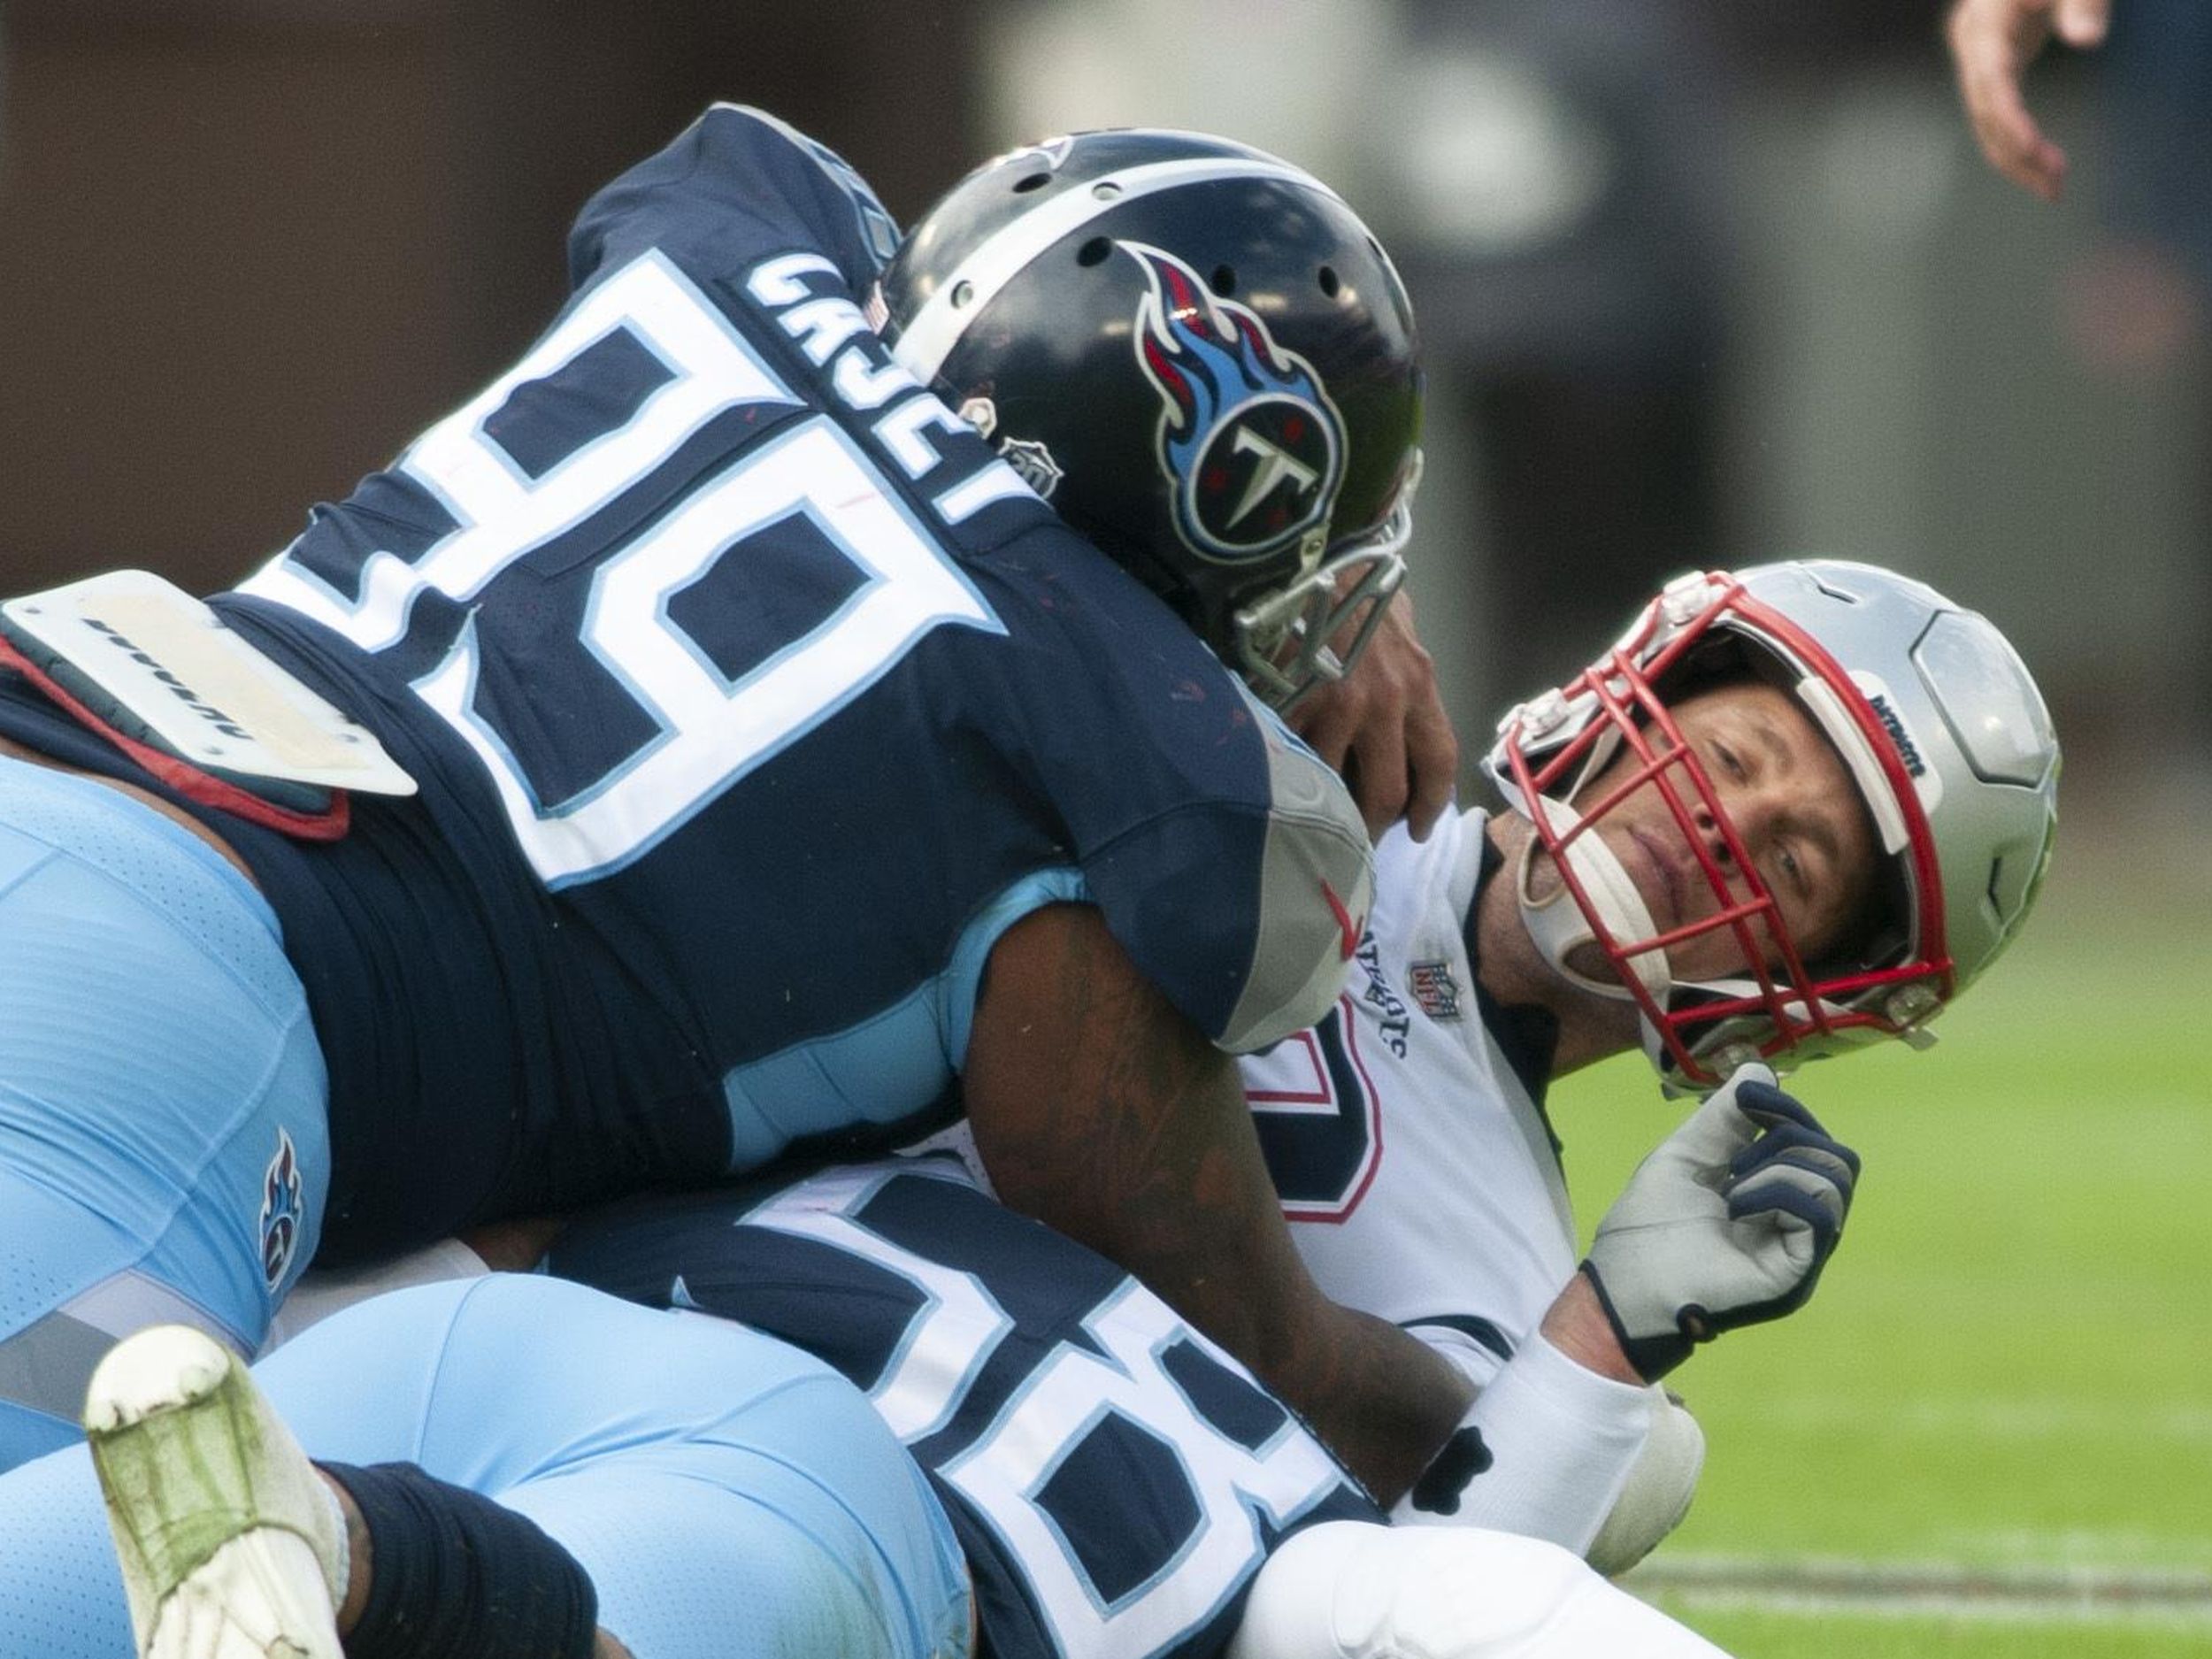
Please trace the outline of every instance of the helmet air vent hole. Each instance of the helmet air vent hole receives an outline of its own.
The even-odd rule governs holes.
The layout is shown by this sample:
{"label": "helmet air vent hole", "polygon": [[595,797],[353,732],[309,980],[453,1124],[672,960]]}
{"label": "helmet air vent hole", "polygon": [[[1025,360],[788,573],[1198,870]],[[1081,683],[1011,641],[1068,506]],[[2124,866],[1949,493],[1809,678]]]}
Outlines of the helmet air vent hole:
{"label": "helmet air vent hole", "polygon": [[954,309],[964,309],[973,302],[973,289],[972,282],[962,280],[955,285],[950,295],[950,303]]}
{"label": "helmet air vent hole", "polygon": [[1338,273],[1333,266],[1325,265],[1318,269],[1318,283],[1322,292],[1333,300],[1338,296],[1342,285]]}
{"label": "helmet air vent hole", "polygon": [[1094,198],[1103,202],[1117,200],[1124,194],[1124,187],[1115,180],[1108,180],[1100,181],[1093,186],[1092,192]]}
{"label": "helmet air vent hole", "polygon": [[1215,266],[1210,278],[1210,286],[1216,294],[1225,297],[1234,295],[1236,285],[1236,273],[1233,266],[1225,264]]}
{"label": "helmet air vent hole", "polygon": [[1102,236],[1095,236],[1086,241],[1078,250],[1076,257],[1078,265],[1084,267],[1094,267],[1106,260],[1111,252],[1111,239]]}
{"label": "helmet air vent hole", "polygon": [[1049,182],[1051,175],[1044,171],[1027,174],[1015,182],[1012,188],[1015,193],[1028,193],[1041,188]]}

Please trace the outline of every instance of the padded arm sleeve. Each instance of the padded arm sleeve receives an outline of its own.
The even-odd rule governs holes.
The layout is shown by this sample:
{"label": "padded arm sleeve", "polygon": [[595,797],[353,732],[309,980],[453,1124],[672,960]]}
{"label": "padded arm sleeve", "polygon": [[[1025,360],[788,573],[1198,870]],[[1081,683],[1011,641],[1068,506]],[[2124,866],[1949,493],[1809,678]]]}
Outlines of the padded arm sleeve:
{"label": "padded arm sleeve", "polygon": [[1488,1527],[1550,1540],[1580,1555],[1596,1535],[1628,1480],[1651,1425],[1655,1390],[1612,1381],[1576,1363],[1533,1333],[1479,1394],[1463,1422],[1461,1434],[1475,1431],[1489,1457],[1463,1460],[1465,1478],[1454,1492],[1426,1478],[1392,1512],[1394,1522]]}

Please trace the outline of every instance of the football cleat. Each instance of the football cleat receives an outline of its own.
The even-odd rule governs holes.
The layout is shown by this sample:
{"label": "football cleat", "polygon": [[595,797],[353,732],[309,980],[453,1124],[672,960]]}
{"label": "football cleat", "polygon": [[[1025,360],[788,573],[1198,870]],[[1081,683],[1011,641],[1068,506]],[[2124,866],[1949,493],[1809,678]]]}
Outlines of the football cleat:
{"label": "football cleat", "polygon": [[346,1546],[336,1503],[290,1433],[260,1394],[242,1363],[207,1334],[188,1326],[162,1325],[135,1333],[105,1356],[89,1384],[83,1420],[119,1557],[141,1659],[343,1659],[333,1611],[345,1587]]}

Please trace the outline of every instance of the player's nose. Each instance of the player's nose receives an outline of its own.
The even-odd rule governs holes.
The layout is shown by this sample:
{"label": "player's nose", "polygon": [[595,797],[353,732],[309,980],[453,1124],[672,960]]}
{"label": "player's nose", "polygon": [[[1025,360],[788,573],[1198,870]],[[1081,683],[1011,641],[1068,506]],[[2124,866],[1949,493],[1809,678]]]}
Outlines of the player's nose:
{"label": "player's nose", "polygon": [[[1785,815],[1795,808],[1787,788],[1764,782],[1722,787],[1717,805],[1747,855],[1755,862],[1775,835]],[[1713,807],[1701,807],[1696,815],[1709,850],[1724,868],[1732,865],[1733,857]]]}

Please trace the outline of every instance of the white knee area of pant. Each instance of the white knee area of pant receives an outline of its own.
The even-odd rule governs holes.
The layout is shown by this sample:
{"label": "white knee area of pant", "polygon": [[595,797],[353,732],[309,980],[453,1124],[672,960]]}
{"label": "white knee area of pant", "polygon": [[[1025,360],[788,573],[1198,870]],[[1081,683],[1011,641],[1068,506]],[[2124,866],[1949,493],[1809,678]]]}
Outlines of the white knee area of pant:
{"label": "white knee area of pant", "polygon": [[1473,1528],[1394,1528],[1341,1521],[1317,1525],[1295,1535],[1271,1557],[1256,1581],[1229,1659],[1712,1659],[1723,1651],[1604,1579],[1569,1550],[1542,1540]]}

